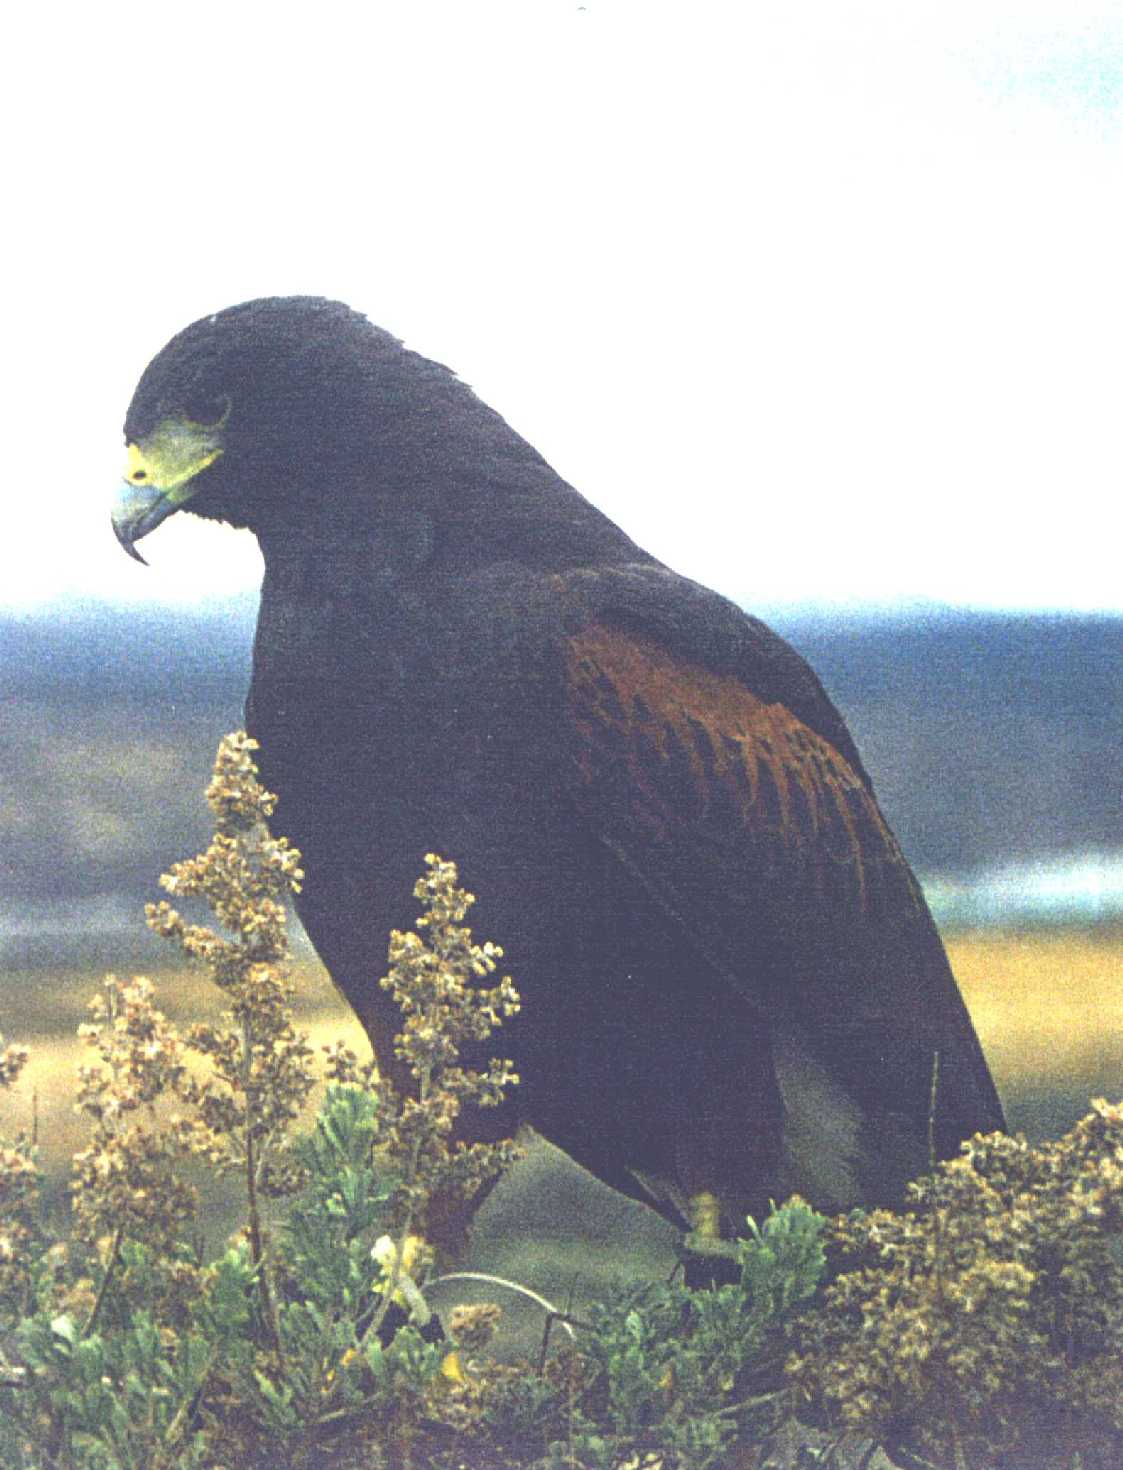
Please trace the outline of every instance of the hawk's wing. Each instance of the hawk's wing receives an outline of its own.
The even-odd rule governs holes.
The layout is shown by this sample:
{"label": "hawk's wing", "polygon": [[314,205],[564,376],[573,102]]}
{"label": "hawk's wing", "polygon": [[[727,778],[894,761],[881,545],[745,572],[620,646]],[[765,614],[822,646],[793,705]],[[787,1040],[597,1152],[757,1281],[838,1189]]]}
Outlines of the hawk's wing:
{"label": "hawk's wing", "polygon": [[859,764],[820,731],[843,727],[823,694],[823,712],[809,709],[806,684],[800,686],[801,719],[777,694],[774,670],[762,682],[770,697],[754,694],[752,674],[715,673],[650,632],[601,617],[567,639],[566,668],[573,788],[584,820],[687,935],[703,966],[748,999],[780,1031],[790,1031],[872,1126],[905,1134],[917,1170],[925,1165],[934,1055],[940,1054],[935,1143],[940,1155],[952,1154],[963,1136],[1004,1126],[997,1095],[926,905]]}

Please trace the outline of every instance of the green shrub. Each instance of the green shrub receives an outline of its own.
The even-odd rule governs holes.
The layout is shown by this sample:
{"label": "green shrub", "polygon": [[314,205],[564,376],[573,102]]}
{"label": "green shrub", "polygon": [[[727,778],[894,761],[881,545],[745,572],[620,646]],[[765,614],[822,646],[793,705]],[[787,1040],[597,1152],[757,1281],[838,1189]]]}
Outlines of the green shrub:
{"label": "green shrub", "polygon": [[844,1270],[826,1290],[821,1308],[801,1322],[801,1342],[788,1367],[794,1380],[838,1425],[885,1444],[902,1459],[958,1470],[1115,1467],[1123,1463],[1123,1259],[1119,1250],[1123,1212],[1123,1108],[1098,1101],[1090,1114],[1060,1141],[1030,1148],[1021,1137],[977,1136],[963,1145],[962,1154],[910,1188],[913,1210],[897,1213],[879,1210],[834,1221],[832,1254]]}
{"label": "green shrub", "polygon": [[[478,983],[501,954],[493,945],[475,946],[461,922],[473,898],[458,888],[455,866],[432,856],[417,887],[422,934],[393,934],[386,984],[404,1010],[398,1046],[417,1082],[416,1097],[402,1097],[340,1045],[329,1048],[322,1070],[292,1018],[283,899],[301,880],[299,853],[265,829],[274,802],[257,781],[252,742],[239,733],[221,742],[208,795],[218,830],[207,852],[172,869],[162,882],[174,897],[203,900],[220,927],[192,924],[166,901],[149,907],[149,924],[207,970],[228,1006],[219,1023],[194,1025],[182,1036],[157,1008],[149,981],[107,979],[82,1032],[96,1059],[79,1071],[78,1107],[90,1124],[90,1140],[74,1159],[72,1239],[52,1245],[38,1224],[38,1171],[27,1139],[0,1151],[0,1309],[19,1361],[0,1365],[0,1464],[105,1470],[220,1463],[265,1453],[282,1464],[318,1464],[324,1447],[347,1438],[354,1463],[375,1464],[412,1444],[429,1403],[460,1370],[449,1348],[424,1339],[428,1311],[416,1278],[427,1259],[415,1233],[433,1190],[471,1190],[513,1158],[513,1147],[450,1145],[446,1125],[466,1105],[496,1104],[515,1077],[503,1062],[480,1074],[457,1067],[458,1047],[466,1036],[483,1039],[519,1002],[508,978],[488,989]],[[208,1264],[199,1257],[196,1195],[183,1170],[192,1158],[242,1178],[246,1202],[246,1229],[224,1254]],[[311,1134],[294,1130],[321,1069],[332,1081]],[[27,1052],[12,1047],[0,1053],[0,1087],[15,1081]],[[191,1053],[207,1063],[201,1078],[187,1066]]]}

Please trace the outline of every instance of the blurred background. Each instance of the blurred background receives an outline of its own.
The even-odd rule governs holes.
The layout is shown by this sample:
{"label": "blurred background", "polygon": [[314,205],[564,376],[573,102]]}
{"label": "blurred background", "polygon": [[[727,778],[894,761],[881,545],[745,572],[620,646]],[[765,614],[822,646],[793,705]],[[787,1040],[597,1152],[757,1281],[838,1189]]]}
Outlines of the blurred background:
{"label": "blurred background", "polygon": [[[119,425],[143,365],[176,329],[230,303],[298,291],[342,298],[458,371],[563,473],[655,554],[767,619],[809,658],[852,727],[889,819],[925,883],[1012,1121],[1038,1138],[1060,1132],[1084,1110],[1089,1094],[1123,1094],[1123,579],[1120,576],[1119,341],[1123,340],[1123,13],[1079,0],[27,7],[9,26],[0,107],[16,141],[6,307],[6,494],[0,536],[0,961],[5,1031],[36,1059],[20,1090],[4,1100],[19,1127],[38,1087],[43,1148],[64,1169],[77,1025],[105,969],[161,980],[161,996],[181,1019],[210,1002],[144,932],[141,906],[209,833],[201,794],[219,736],[241,723],[260,564],[252,537],[177,515],[128,562],[109,533],[109,505],[123,455]],[[640,1213],[585,1192],[544,1148],[499,1192],[479,1258],[515,1269],[505,1251],[514,1235],[545,1241],[539,1270],[552,1291],[582,1269],[615,1272],[667,1240]],[[327,1038],[349,1025],[306,947],[300,950],[306,1023]],[[588,1239],[617,1239],[589,1266]]]}

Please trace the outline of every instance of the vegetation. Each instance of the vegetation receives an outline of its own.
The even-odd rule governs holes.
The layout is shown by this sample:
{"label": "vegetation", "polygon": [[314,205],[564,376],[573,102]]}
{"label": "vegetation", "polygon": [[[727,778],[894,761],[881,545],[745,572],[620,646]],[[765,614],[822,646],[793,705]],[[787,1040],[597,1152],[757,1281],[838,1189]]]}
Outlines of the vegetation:
{"label": "vegetation", "polygon": [[[0,1468],[17,1470],[125,1470],[252,1465],[434,1470],[702,1470],[778,1463],[778,1429],[801,1421],[786,1463],[852,1465],[881,1445],[898,1466],[958,1470],[1091,1470],[1123,1462],[1123,1110],[1102,1103],[1061,1142],[1033,1149],[1017,1138],[979,1137],[914,1187],[908,1212],[873,1211],[829,1222],[793,1198],[737,1242],[738,1281],[697,1293],[673,1282],[623,1287],[529,1362],[498,1362],[491,1353],[500,1304],[458,1306],[440,1324],[427,1303],[436,1268],[425,1240],[429,1203],[452,1192],[470,1195],[514,1157],[512,1144],[464,1146],[451,1141],[462,1108],[497,1105],[518,1079],[501,1059],[477,1073],[459,1065],[462,1044],[485,1041],[520,1004],[510,979],[490,983],[502,951],[473,941],[455,865],[431,855],[415,891],[422,910],[415,932],[392,934],[385,986],[403,1012],[397,1050],[415,1081],[406,1097],[339,1043],[318,1058],[292,1018],[283,899],[301,883],[300,854],[265,830],[273,799],[257,783],[252,742],[240,734],[222,741],[208,798],[218,831],[208,849],[162,880],[172,900],[203,900],[218,927],[190,923],[167,901],[149,908],[149,924],[205,970],[224,997],[222,1022],[179,1030],[160,1012],[149,981],[108,979],[93,1002],[76,1098],[89,1138],[74,1158],[71,1220],[64,1234],[45,1223],[34,1139],[22,1135],[0,1148]],[[240,1179],[246,1224],[215,1256],[203,1250],[192,1165]],[[0,1047],[0,1089],[16,1083],[28,1052]],[[299,1126],[315,1085],[327,1088],[312,1130]]]}
{"label": "vegetation", "polygon": [[957,1467],[1116,1466],[1123,1461],[1123,1107],[1096,1101],[1090,1114],[1060,1141],[1031,1148],[1019,1137],[975,1136],[957,1157],[911,1187],[911,1210],[897,1214],[882,1209],[833,1222],[831,1236],[841,1274],[826,1288],[819,1308],[800,1324],[801,1344],[787,1365],[791,1377],[836,1420],[888,1445],[905,1463]]}

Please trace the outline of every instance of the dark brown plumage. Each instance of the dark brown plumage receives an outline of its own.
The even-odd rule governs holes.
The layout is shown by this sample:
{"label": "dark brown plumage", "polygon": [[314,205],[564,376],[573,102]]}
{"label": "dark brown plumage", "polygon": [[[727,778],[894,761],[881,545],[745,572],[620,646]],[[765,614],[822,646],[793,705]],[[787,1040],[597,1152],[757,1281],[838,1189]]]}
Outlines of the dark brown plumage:
{"label": "dark brown plumage", "polygon": [[716,1194],[727,1230],[795,1188],[826,1209],[897,1199],[907,1177],[925,1169],[933,1054],[941,1056],[934,1142],[945,1156],[970,1132],[1002,1127],[1000,1104],[934,927],[845,727],[806,663],[762,624],[643,553],[447,370],[423,359],[339,304],[297,297],[248,303],[188,327],[146,369],[129,411],[130,483],[114,522],[127,548],[178,506],[255,530],[266,565],[247,716],[268,785],[280,794],[275,824],[303,850],[308,879],[299,912],[314,943],[388,1064],[395,1017],[379,987],[388,929],[411,921],[411,886],[429,849],[455,859],[478,900],[475,929],[503,943],[525,1007],[502,1037],[524,1079],[498,1128],[524,1118],[603,1179],[685,1225],[697,1195]]}

